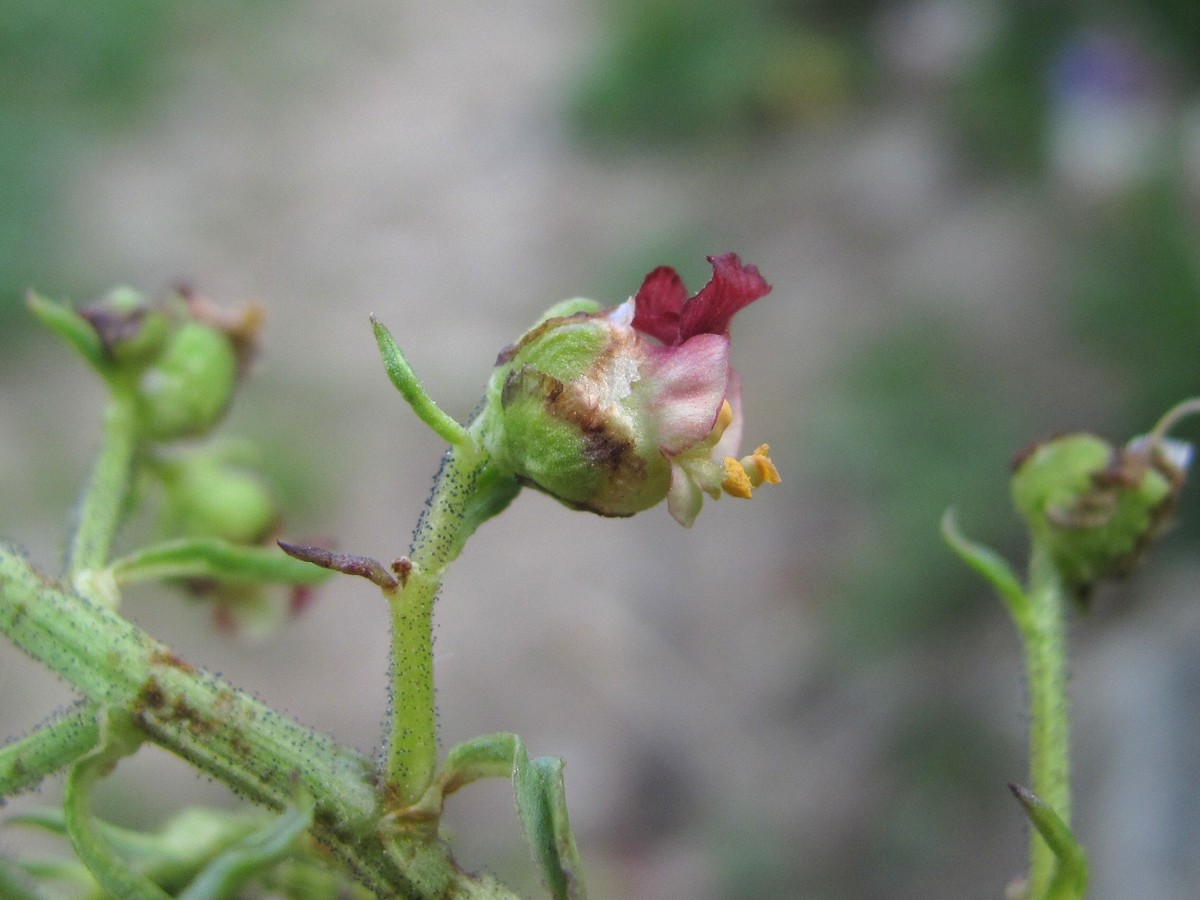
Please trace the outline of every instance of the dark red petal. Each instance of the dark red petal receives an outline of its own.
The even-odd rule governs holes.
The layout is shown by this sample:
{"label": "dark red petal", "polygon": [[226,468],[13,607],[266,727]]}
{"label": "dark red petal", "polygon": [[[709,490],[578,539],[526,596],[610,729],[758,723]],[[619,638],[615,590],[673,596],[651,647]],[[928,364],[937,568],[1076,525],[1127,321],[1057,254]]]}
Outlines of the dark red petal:
{"label": "dark red petal", "polygon": [[677,342],[699,334],[726,334],[734,315],[741,309],[770,292],[771,286],[764,280],[755,266],[743,266],[735,252],[707,258],[713,267],[713,277],[696,295],[686,303],[679,321]]}
{"label": "dark red petal", "polygon": [[688,299],[686,288],[677,272],[669,266],[660,266],[647,275],[635,296],[635,314],[632,324],[635,329],[656,338],[665,344],[672,345],[679,342],[679,328],[680,316]]}

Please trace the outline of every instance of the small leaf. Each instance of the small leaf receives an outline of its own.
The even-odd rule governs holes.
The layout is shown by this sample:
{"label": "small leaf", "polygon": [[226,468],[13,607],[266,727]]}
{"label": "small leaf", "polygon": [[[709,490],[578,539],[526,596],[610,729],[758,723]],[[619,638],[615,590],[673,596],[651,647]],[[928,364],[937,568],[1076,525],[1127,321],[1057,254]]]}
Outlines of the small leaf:
{"label": "small leaf", "polygon": [[942,519],[941,528],[943,536],[947,543],[966,564],[974,569],[990,583],[1008,607],[1012,615],[1019,623],[1027,617],[1029,604],[1026,594],[1018,577],[1009,563],[991,548],[968,539],[959,531],[953,510],[947,510]]}
{"label": "small leaf", "polygon": [[106,378],[113,368],[105,355],[100,337],[90,323],[77,312],[68,306],[42,297],[31,291],[27,294],[27,305],[38,320],[62,339],[84,359],[95,370]]}
{"label": "small leaf", "polygon": [[214,538],[193,538],[161,543],[132,553],[112,563],[111,570],[118,583],[127,584],[167,578],[199,578],[226,581],[299,585],[314,585],[323,582],[330,573],[293,558],[274,547],[237,544]]}
{"label": "small leaf", "polygon": [[1088,863],[1085,851],[1075,838],[1068,826],[1052,808],[1026,788],[1013,784],[1009,784],[1010,789],[1038,832],[1054,854],[1057,864],[1043,900],[1080,900],[1084,897],[1088,879]]}
{"label": "small leaf", "polygon": [[100,746],[73,766],[67,779],[64,795],[64,815],[69,836],[76,853],[103,889],[123,900],[169,900],[169,895],[157,885],[133,869],[104,837],[100,823],[92,815],[90,807],[91,791],[97,781],[109,773],[120,759],[135,752],[144,738],[129,712],[116,708],[107,708],[101,713]]}
{"label": "small leaf", "polygon": [[438,778],[438,783],[444,796],[473,781],[490,777],[512,777],[517,749],[520,745],[520,739],[513,733],[495,733],[476,738],[458,745],[450,750]]}
{"label": "small leaf", "polygon": [[370,557],[338,553],[319,547],[297,545],[278,540],[277,545],[290,557],[299,562],[323,569],[328,573],[337,572],[365,578],[390,595],[403,585],[412,569],[412,563],[406,559],[398,560],[394,563],[391,571],[380,562]]}
{"label": "small leaf", "polygon": [[454,446],[469,446],[473,441],[464,427],[438,407],[425,391],[420,381],[387,328],[372,317],[371,322],[387,373],[393,384],[412,408],[416,415],[441,437]]}
{"label": "small leaf", "polygon": [[586,894],[578,852],[567,818],[561,758],[540,757],[531,761],[518,737],[513,762],[513,779],[519,815],[545,884],[555,900],[581,900]]}
{"label": "small leaf", "polygon": [[237,896],[238,890],[250,880],[290,856],[295,849],[298,842],[312,825],[313,803],[309,797],[287,808],[267,825],[245,837],[214,859],[179,896],[179,900],[231,900]]}

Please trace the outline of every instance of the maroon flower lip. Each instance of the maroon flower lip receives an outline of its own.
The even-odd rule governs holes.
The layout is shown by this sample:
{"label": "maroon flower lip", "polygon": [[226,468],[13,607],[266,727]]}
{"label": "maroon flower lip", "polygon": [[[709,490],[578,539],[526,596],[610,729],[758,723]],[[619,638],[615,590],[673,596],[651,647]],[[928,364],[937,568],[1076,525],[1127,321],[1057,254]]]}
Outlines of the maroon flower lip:
{"label": "maroon flower lip", "polygon": [[635,329],[660,340],[664,345],[675,346],[699,334],[727,335],[731,320],[738,311],[770,292],[772,288],[762,277],[755,266],[743,266],[737,254],[728,253],[707,258],[713,268],[712,279],[694,296],[689,298],[683,281],[673,267],[661,266],[650,272],[634,297],[636,310],[632,325]]}

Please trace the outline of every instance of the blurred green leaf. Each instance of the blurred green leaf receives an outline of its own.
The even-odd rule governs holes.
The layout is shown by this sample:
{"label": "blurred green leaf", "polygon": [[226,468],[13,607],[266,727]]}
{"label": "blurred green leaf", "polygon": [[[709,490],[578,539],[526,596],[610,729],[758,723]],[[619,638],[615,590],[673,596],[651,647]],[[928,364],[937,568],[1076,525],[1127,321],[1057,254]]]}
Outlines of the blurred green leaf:
{"label": "blurred green leaf", "polygon": [[546,885],[555,900],[581,900],[586,894],[578,851],[568,822],[561,759],[542,757],[530,760],[518,738],[513,767],[513,779],[519,815]]}
{"label": "blurred green leaf", "polygon": [[57,335],[76,352],[97,372],[103,376],[109,372],[111,367],[105,357],[100,337],[93,326],[69,305],[44,298],[31,291],[26,298],[29,308],[38,320]]}
{"label": "blurred green leaf", "polygon": [[1027,615],[1028,599],[1017,575],[1008,561],[989,547],[969,540],[959,530],[952,510],[948,510],[942,520],[942,534],[948,544],[963,561],[981,575],[993,586],[1016,620],[1020,621]]}
{"label": "blurred green leaf", "polygon": [[305,798],[286,809],[263,827],[245,836],[214,859],[179,896],[180,900],[234,900],[239,889],[249,881],[292,854],[297,844],[312,824],[313,806],[311,799]]}
{"label": "blurred green leaf", "polygon": [[288,556],[276,546],[247,546],[216,539],[182,539],[152,546],[132,553],[112,563],[111,571],[119,583],[126,584],[169,578],[197,578],[236,582],[275,583],[298,585],[316,585],[327,579],[333,573]]}
{"label": "blurred green leaf", "polygon": [[1009,787],[1038,832],[1053,852],[1057,865],[1044,897],[1037,900],[1081,900],[1085,895],[1088,879],[1088,863],[1085,851],[1075,838],[1069,827],[1051,807],[1027,789],[1011,783]]}

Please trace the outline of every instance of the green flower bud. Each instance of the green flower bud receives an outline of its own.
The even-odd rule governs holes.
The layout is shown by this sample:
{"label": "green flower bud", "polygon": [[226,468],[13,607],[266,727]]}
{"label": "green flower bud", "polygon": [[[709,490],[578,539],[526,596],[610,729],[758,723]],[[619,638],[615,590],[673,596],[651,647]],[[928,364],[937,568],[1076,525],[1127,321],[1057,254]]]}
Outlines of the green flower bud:
{"label": "green flower bud", "polygon": [[1083,599],[1098,580],[1128,575],[1170,519],[1190,456],[1190,446],[1177,441],[1140,438],[1120,449],[1090,434],[1067,434],[1037,444],[1018,456],[1011,485],[1014,504],[1028,523],[1033,540],[1050,552],[1065,582]]}
{"label": "green flower bud", "polygon": [[195,321],[185,321],[172,332],[160,355],[142,371],[138,381],[139,411],[143,433],[152,439],[166,441],[203,434],[213,426],[227,407],[232,397],[238,374],[238,359],[234,347],[224,332],[210,325]]}

